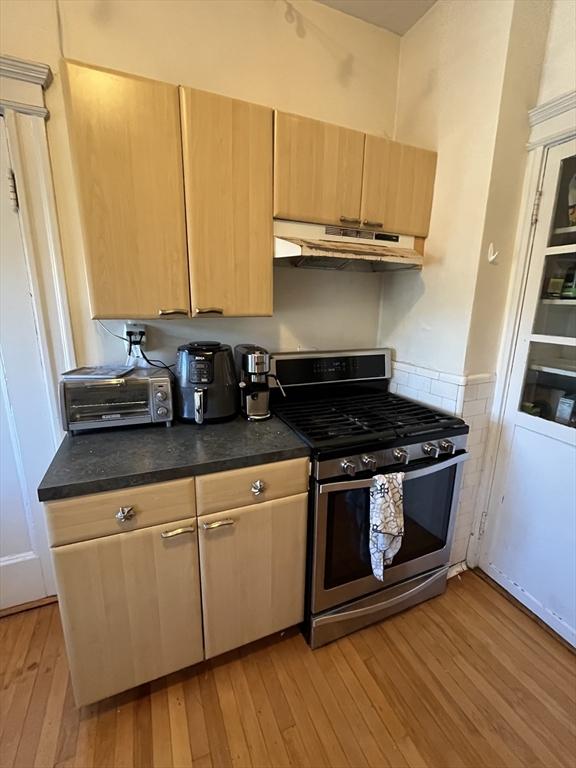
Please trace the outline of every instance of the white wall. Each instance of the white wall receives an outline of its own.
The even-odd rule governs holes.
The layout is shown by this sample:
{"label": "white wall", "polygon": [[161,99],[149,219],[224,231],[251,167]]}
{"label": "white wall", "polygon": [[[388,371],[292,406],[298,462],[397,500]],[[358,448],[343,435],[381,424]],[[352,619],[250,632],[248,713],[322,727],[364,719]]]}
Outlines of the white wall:
{"label": "white wall", "polygon": [[382,283],[382,307],[379,341],[394,347],[399,360],[441,371],[463,373],[477,267],[489,188],[492,156],[497,127],[500,100],[513,7],[509,0],[497,2],[461,2],[457,0],[439,0],[402,39],[395,137],[399,140],[436,150],[438,158],[430,232],[426,244],[426,266],[420,275],[400,273]]}
{"label": "white wall", "polygon": [[538,100],[539,105],[576,88],[576,0],[554,0],[550,23],[546,53],[543,65]]}
{"label": "white wall", "polygon": [[[392,135],[396,95],[399,41],[398,36],[308,0],[212,0],[205,2],[126,0],[60,0],[63,52],[66,57],[162,80],[189,85],[383,135]],[[273,319],[169,321],[155,324],[150,337],[154,353],[171,357],[175,341],[212,337],[231,342],[239,339],[265,343],[274,348],[372,346],[376,343],[380,276],[285,270],[275,276],[275,311]],[[54,0],[4,0],[1,47],[4,53],[48,62],[54,71],[55,81],[46,94],[51,116],[48,128],[78,363],[107,359],[120,353],[120,343],[105,334],[89,316],[81,230],[64,115],[59,69],[59,47]]]}

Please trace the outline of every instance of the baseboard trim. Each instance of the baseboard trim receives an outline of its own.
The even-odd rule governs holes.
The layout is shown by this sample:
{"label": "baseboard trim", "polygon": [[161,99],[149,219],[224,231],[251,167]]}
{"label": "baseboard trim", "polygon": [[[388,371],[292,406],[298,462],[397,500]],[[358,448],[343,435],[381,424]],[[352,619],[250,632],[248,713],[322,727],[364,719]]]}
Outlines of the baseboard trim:
{"label": "baseboard trim", "polygon": [[52,595],[25,603],[0,610],[0,619],[18,613],[42,607],[51,604],[55,603],[59,600],[56,595]]}

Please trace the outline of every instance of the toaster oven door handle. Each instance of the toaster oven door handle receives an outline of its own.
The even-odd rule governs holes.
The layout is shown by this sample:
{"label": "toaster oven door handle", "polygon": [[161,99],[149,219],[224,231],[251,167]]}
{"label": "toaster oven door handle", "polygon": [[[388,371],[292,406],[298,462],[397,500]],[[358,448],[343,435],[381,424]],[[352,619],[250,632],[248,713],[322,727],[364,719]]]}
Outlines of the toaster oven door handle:
{"label": "toaster oven door handle", "polygon": [[[467,460],[469,455],[465,452],[452,457],[448,459],[420,469],[411,470],[407,467],[404,471],[405,477],[405,482],[427,476],[443,470]],[[320,485],[319,492],[323,494],[341,490],[352,490],[372,487],[373,477],[355,481],[346,481],[331,483]]]}

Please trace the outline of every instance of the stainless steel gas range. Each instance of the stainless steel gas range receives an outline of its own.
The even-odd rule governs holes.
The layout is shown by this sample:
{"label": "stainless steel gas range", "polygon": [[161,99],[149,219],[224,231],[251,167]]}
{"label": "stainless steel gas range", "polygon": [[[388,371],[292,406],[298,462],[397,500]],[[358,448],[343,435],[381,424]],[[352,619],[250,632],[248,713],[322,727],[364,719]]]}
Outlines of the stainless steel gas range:
{"label": "stainless steel gas range", "polygon": [[[305,632],[313,649],[445,591],[463,463],[466,459],[467,425],[459,419],[388,392],[391,364],[390,349],[354,351],[278,354],[273,357],[273,372],[282,386],[272,393],[273,411],[310,445],[313,457],[310,495],[307,591]],[[369,492],[374,474],[404,471],[404,535],[402,545],[380,582],[373,576],[369,548]]]}

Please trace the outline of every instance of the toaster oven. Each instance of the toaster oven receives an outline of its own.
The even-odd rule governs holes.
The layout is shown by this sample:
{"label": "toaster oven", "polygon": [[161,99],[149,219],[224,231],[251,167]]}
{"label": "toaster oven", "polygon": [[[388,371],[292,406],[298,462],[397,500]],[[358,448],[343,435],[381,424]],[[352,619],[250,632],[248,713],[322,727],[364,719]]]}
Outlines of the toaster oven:
{"label": "toaster oven", "polygon": [[171,379],[169,372],[161,370],[136,369],[119,376],[103,378],[91,374],[83,375],[83,368],[63,375],[60,385],[60,400],[63,428],[71,433],[84,430],[152,423],[160,423],[170,426],[173,418],[173,409]]}

